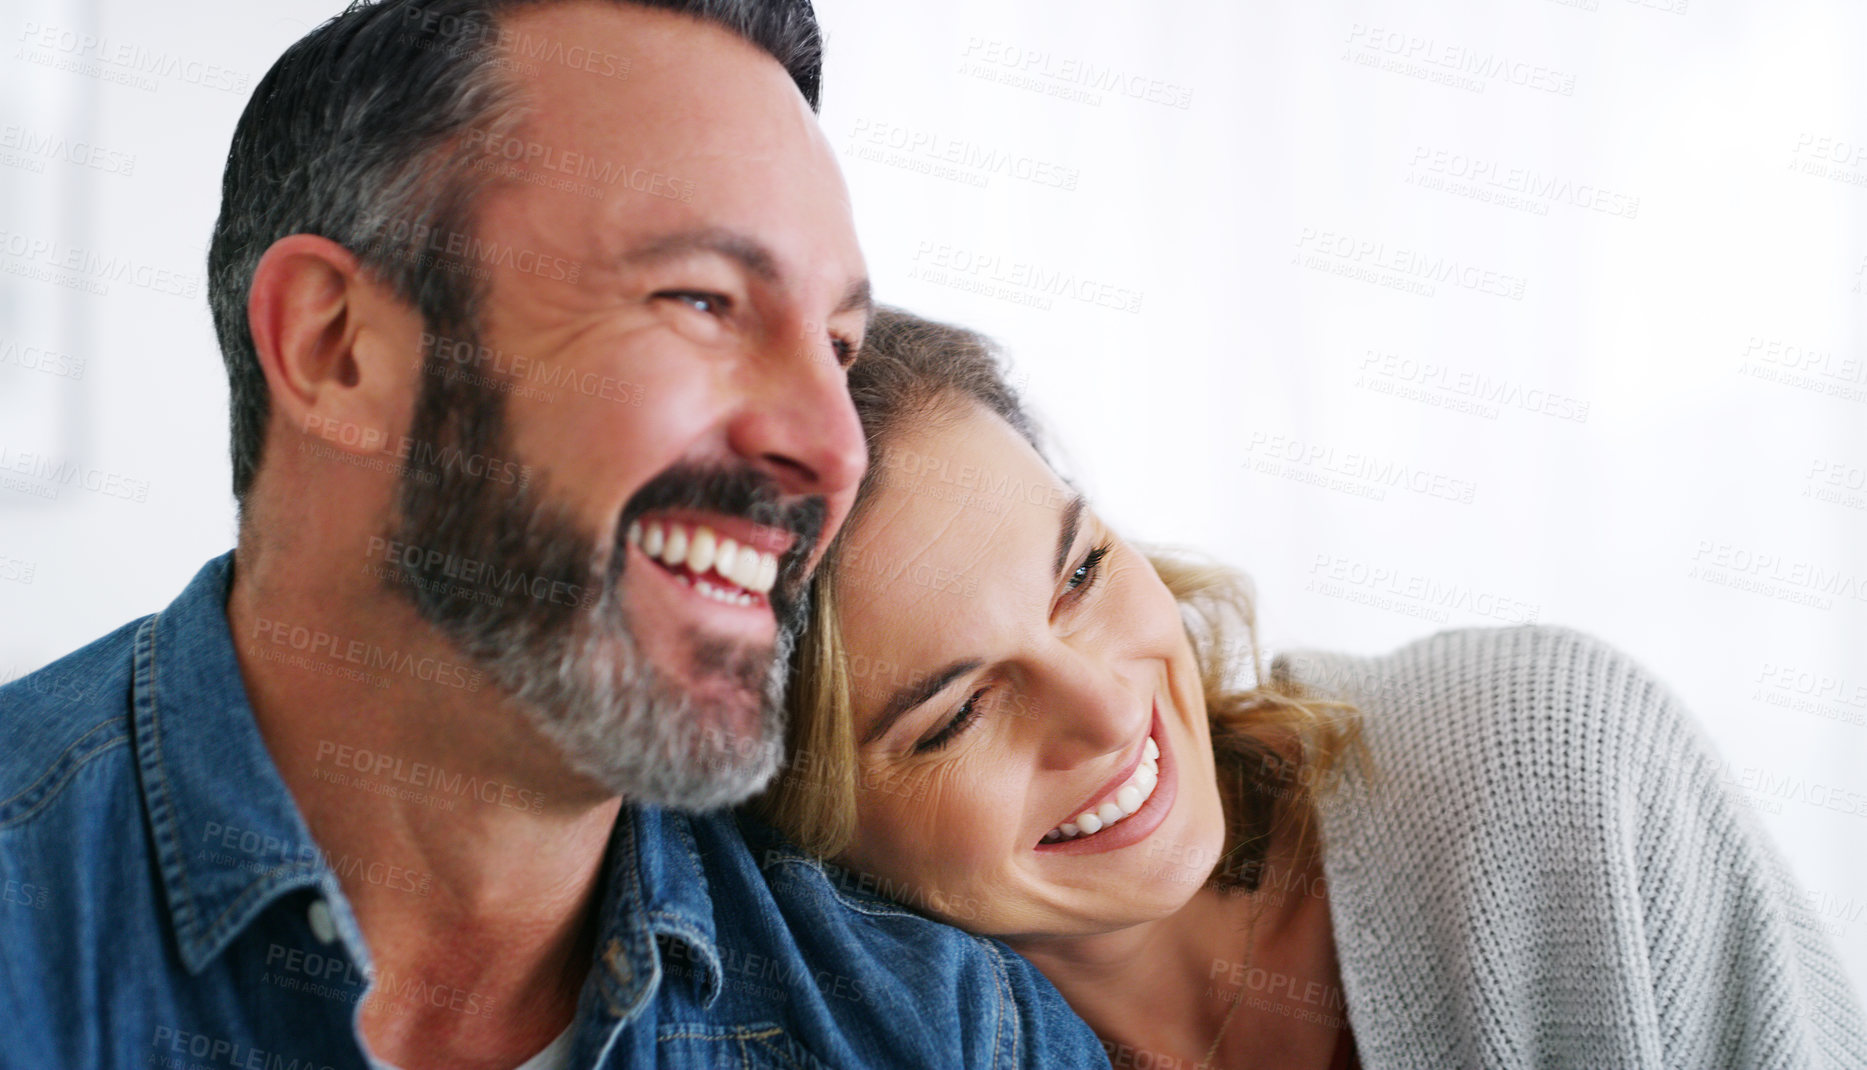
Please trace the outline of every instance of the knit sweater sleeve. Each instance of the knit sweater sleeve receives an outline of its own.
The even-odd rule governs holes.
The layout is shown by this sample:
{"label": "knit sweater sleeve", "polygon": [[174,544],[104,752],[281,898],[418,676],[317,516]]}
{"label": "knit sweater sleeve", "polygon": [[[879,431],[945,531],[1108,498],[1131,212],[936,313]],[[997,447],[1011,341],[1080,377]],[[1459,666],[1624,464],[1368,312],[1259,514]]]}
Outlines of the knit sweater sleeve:
{"label": "knit sweater sleeve", "polygon": [[1867,1069],[1867,1030],[1837,959],[1767,837],[1727,787],[1709,743],[1670,691],[1628,657],[1592,637],[1560,628],[1525,627],[1444,632],[1377,659],[1301,654],[1290,663],[1301,679],[1349,698],[1361,708],[1371,764],[1324,801],[1324,859],[1350,1016],[1367,1067],[1566,1067]]}
{"label": "knit sweater sleeve", "polygon": [[1623,653],[1578,633],[1555,633],[1554,640],[1571,646],[1582,692],[1596,697],[1610,739],[1608,800],[1620,809],[1614,826],[1637,887],[1661,1045],[1669,1067],[1867,1068],[1867,1030],[1845,972],[1790,871],[1753,814],[1729,785],[1726,767],[1673,693]]}

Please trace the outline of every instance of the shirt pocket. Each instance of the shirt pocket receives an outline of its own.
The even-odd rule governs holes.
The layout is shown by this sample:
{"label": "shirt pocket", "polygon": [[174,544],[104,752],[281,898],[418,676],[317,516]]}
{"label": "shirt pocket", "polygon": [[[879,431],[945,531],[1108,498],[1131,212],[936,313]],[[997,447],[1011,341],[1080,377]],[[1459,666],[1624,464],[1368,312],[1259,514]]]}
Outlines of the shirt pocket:
{"label": "shirt pocket", "polygon": [[657,1065],[665,1070],[834,1070],[804,1049],[778,1025],[766,1023],[738,1026],[703,1023],[662,1025],[657,1033]]}

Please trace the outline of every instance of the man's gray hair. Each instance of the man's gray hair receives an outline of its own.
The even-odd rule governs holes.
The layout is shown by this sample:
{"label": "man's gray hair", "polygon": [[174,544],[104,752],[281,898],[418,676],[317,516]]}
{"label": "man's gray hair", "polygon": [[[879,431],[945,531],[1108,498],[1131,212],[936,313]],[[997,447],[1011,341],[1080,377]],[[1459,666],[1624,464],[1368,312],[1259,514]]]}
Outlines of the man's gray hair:
{"label": "man's gray hair", "polygon": [[[484,179],[474,165],[486,143],[495,143],[518,119],[518,92],[504,68],[524,55],[500,35],[500,17],[553,0],[360,0],[292,45],[261,80],[237,124],[223,179],[222,204],[208,254],[208,298],[230,382],[232,489],[243,508],[261,462],[270,400],[246,316],[252,277],[263,254],[276,241],[299,232],[323,236],[349,249],[365,270],[419,310],[433,335],[468,336],[484,294],[471,258],[436,257],[427,252],[474,233],[476,199]],[[782,63],[813,110],[819,107],[823,40],[809,0],[615,0],[679,13],[722,26]]]}

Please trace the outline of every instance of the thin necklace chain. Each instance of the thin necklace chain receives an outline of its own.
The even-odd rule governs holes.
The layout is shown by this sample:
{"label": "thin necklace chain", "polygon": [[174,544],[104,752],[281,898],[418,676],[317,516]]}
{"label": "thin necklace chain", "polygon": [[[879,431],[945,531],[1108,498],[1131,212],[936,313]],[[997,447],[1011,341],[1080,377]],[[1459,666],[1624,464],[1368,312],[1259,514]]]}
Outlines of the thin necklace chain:
{"label": "thin necklace chain", "polygon": [[[1244,990],[1242,986],[1231,1001],[1231,1005],[1226,1014],[1206,1053],[1198,1065],[1203,1070],[1211,1070],[1216,1053],[1225,1034],[1243,1001]],[[1243,973],[1247,978],[1255,955],[1254,936],[1259,919],[1267,904],[1261,898],[1252,913],[1246,937],[1246,954]]]}

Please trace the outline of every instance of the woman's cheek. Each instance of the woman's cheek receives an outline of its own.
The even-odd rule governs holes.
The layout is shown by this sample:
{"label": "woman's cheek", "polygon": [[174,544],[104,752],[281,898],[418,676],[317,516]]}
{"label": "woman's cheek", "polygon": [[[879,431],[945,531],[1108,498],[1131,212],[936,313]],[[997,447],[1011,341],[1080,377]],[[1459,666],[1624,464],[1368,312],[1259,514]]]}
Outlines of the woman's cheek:
{"label": "woman's cheek", "polygon": [[1143,560],[1140,568],[1135,570],[1125,593],[1124,609],[1134,614],[1137,633],[1151,637],[1180,636],[1184,630],[1177,603],[1157,573]]}
{"label": "woman's cheek", "polygon": [[973,777],[969,776],[964,761],[946,761],[931,767],[917,781],[917,788],[922,797],[919,808],[926,819],[943,827],[959,824],[977,829],[978,825],[971,820],[979,815],[969,812],[975,808],[976,796]]}
{"label": "woman's cheek", "polygon": [[994,781],[988,769],[981,768],[979,750],[933,766],[922,781],[924,796],[916,805],[924,844],[938,853],[934,867],[965,875],[991,864],[993,855],[1016,827],[1017,816],[996,802],[1006,793],[988,788]]}
{"label": "woman's cheek", "polygon": [[914,857],[916,846],[939,842],[939,834],[964,816],[952,812],[961,797],[950,761],[907,768],[864,766],[858,786],[858,808],[865,842],[886,846],[891,857]]}

